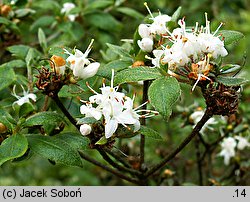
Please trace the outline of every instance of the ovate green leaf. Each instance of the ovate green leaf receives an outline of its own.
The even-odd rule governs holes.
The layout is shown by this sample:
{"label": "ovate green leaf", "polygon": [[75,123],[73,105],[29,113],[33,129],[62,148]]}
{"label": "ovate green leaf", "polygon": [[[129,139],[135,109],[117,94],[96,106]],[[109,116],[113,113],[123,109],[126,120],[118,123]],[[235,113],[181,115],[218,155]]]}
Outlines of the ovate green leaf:
{"label": "ovate green leaf", "polygon": [[13,135],[8,138],[4,140],[0,146],[0,166],[7,161],[12,160],[16,158],[20,157],[25,154],[25,153],[28,148],[28,144],[27,140],[25,136],[20,134],[15,134],[17,135]]}
{"label": "ovate green leaf", "polygon": [[147,80],[156,79],[160,77],[161,77],[161,75],[157,68],[141,67],[136,67],[134,68],[129,68],[118,72],[115,76],[114,82],[116,86],[116,84],[120,84],[128,82],[134,82]]}
{"label": "ovate green leaf", "polygon": [[0,90],[1,90],[7,87],[12,84],[15,80],[16,78],[14,70],[12,68],[8,68],[7,66],[2,67],[1,65],[0,70]]}
{"label": "ovate green leaf", "polygon": [[163,77],[154,81],[150,86],[148,91],[149,99],[150,102],[153,106],[164,118],[164,119],[168,119],[170,116],[172,112],[172,108],[178,99],[180,95],[180,86],[177,80],[173,77]]}
{"label": "ovate green leaf", "polygon": [[236,43],[245,36],[240,32],[231,30],[222,30],[218,32],[217,35],[221,35],[220,34],[225,38],[224,42],[225,40],[225,45],[230,45],[228,44]]}
{"label": "ovate green leaf", "polygon": [[228,77],[218,76],[217,78],[217,82],[221,83],[227,86],[238,86],[246,83],[249,82],[249,81],[243,78],[232,77]]}
{"label": "ovate green leaf", "polygon": [[43,157],[56,162],[57,163],[67,165],[82,167],[82,162],[80,156],[75,148],[73,147],[67,142],[55,136],[45,136],[41,135],[31,134],[32,135],[27,135],[27,137],[31,150],[36,153]]}
{"label": "ovate green leaf", "polygon": [[140,133],[149,138],[157,140],[162,140],[162,138],[160,134],[154,130],[145,126],[141,126],[140,130],[139,131]]}

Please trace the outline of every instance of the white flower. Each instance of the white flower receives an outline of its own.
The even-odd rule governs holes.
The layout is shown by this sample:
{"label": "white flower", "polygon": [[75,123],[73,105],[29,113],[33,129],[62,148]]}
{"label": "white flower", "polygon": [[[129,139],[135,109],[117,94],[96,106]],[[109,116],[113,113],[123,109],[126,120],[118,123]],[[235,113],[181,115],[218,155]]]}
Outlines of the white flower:
{"label": "white flower", "polygon": [[102,116],[102,114],[100,110],[93,107],[92,108],[92,104],[90,103],[86,103],[86,105],[82,105],[80,108],[81,115],[82,114],[86,116],[84,117],[93,117],[97,120],[100,120]]}
{"label": "white flower", "polygon": [[152,63],[154,66],[155,67],[160,67],[162,55],[164,54],[164,51],[162,50],[153,50],[153,55],[156,57],[152,59]]}
{"label": "white flower", "polygon": [[63,4],[63,8],[61,10],[62,15],[63,13],[68,17],[70,21],[75,21],[75,19],[78,15],[73,14],[69,14],[70,11],[74,8],[75,8],[75,4],[74,3],[70,3],[68,2]]}
{"label": "white flower", "polygon": [[171,19],[171,17],[167,15],[164,14],[164,15],[159,14],[158,16],[154,17],[152,16],[153,23],[150,26],[151,33],[160,35],[165,34],[169,31],[168,30],[166,26],[166,23],[170,21]]}
{"label": "white flower", "polygon": [[200,44],[201,48],[201,50],[205,53],[210,53],[213,57],[215,59],[220,56],[223,57],[227,55],[228,53],[224,46],[224,42],[223,41],[218,38],[220,37],[215,36],[222,25],[222,22],[220,25],[217,29],[212,35],[210,32],[210,21],[208,21],[207,14],[208,13],[205,13],[206,23],[206,27],[205,25],[204,31],[198,34],[198,40]]}
{"label": "white flower", "polygon": [[90,134],[92,130],[91,126],[87,124],[84,124],[80,126],[80,131],[83,136],[86,136]]}
{"label": "white flower", "polygon": [[150,31],[150,27],[148,25],[144,24],[140,24],[138,28],[138,32],[142,39],[143,38],[148,38],[152,39],[153,37]]}
{"label": "white flower", "polygon": [[15,91],[16,86],[14,84],[13,91],[12,95],[16,97],[18,100],[13,103],[13,105],[15,104],[19,104],[17,105],[21,106],[26,103],[30,103],[30,99],[34,101],[35,103],[36,101],[37,96],[34,94],[24,90],[24,88],[21,84],[21,86],[23,90],[23,96],[18,96]]}
{"label": "white flower", "polygon": [[142,38],[142,40],[138,40],[137,43],[141,50],[145,52],[151,52],[153,49],[153,44],[154,44],[152,39],[148,38]]}
{"label": "white flower", "polygon": [[82,79],[86,79],[94,76],[97,72],[100,66],[100,63],[96,62],[91,63],[89,59],[87,58],[90,51],[91,51],[91,47],[94,41],[95,40],[91,40],[91,42],[84,54],[80,50],[76,49],[75,48],[75,53],[74,55],[70,53],[65,49],[64,48],[65,53],[69,54],[70,56],[65,60],[70,63],[70,69],[74,70],[73,71],[74,76],[78,77]]}
{"label": "white flower", "polygon": [[229,138],[224,138],[223,142],[221,144],[222,149],[220,153],[219,152],[219,156],[223,156],[224,158],[224,163],[225,165],[229,165],[230,159],[230,158],[235,156],[235,150],[236,144],[237,144],[235,139],[231,137],[227,137]]}
{"label": "white flower", "polygon": [[[189,118],[194,122],[194,128],[196,124],[200,121],[204,114],[204,111],[200,110],[198,111],[196,111],[191,114]],[[213,118],[211,118],[205,123],[200,131],[200,132],[203,136],[205,131],[207,129],[213,130],[214,129],[209,126],[212,125],[219,123],[214,119],[216,118],[211,117]]]}
{"label": "white flower", "polygon": [[154,17],[151,12],[148,6],[147,5],[146,1],[144,4],[148,11],[151,17],[150,19],[154,20],[153,21],[152,25],[151,23],[149,27],[150,28],[150,32],[151,34],[155,34],[162,35],[168,33],[168,30],[166,26],[166,23],[170,21],[171,19],[171,17],[165,14],[163,16],[160,12],[158,16]]}
{"label": "white flower", "polygon": [[242,150],[246,147],[250,147],[250,143],[248,142],[247,138],[246,138],[239,136],[235,136],[235,139],[238,140],[237,148],[240,150]]}

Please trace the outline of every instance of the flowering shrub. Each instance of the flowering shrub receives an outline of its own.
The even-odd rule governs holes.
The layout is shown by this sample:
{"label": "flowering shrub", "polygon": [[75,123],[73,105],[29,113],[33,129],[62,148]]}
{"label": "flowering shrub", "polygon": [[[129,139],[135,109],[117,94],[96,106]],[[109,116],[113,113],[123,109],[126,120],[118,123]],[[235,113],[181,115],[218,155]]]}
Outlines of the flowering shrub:
{"label": "flowering shrub", "polygon": [[[128,182],[139,185],[164,184],[186,184],[184,179],[181,183],[178,167],[173,160],[178,158],[182,154],[193,164],[193,160],[184,149],[189,143],[195,144],[196,161],[198,166],[199,180],[191,183],[208,184],[227,184],[224,179],[216,176],[210,168],[217,162],[226,168],[233,164],[233,172],[240,173],[242,183],[250,183],[245,179],[244,169],[249,169],[249,163],[243,151],[249,149],[249,130],[246,124],[249,119],[242,118],[239,107],[243,87],[248,81],[243,77],[238,75],[243,66],[236,64],[227,64],[226,56],[231,56],[230,48],[245,36],[240,31],[223,30],[223,22],[213,31],[207,12],[205,15],[205,24],[198,22],[190,27],[186,25],[189,19],[182,16],[180,6],[171,16],[162,12],[154,13],[145,2],[145,9],[149,14],[143,19],[139,12],[127,7],[122,7],[122,2],[102,1],[93,2],[85,7],[69,2],[62,4],[50,2],[49,6],[55,9],[56,16],[44,16],[34,21],[29,29],[37,33],[38,44],[23,45],[20,40],[14,42],[13,37],[19,38],[23,26],[16,21],[36,15],[36,7],[42,7],[41,1],[32,2],[24,8],[19,9],[18,1],[12,1],[1,5],[0,29],[4,31],[1,37],[5,43],[1,45],[6,51],[0,54],[7,56],[1,61],[0,72],[1,107],[0,128],[0,165],[4,166],[7,161],[24,161],[27,157],[37,154],[55,164],[84,168],[87,161]],[[123,45],[101,44],[99,32],[105,31],[108,37],[112,38],[113,32],[121,26],[119,21],[107,12],[114,7],[117,12],[140,19],[132,39],[123,39]],[[99,48],[95,48],[94,40],[81,33],[90,30]],[[195,104],[184,104],[192,96]],[[90,23],[82,30],[81,23]],[[99,55],[98,49],[106,47],[106,51],[101,50]],[[207,173],[206,180],[204,175],[205,169]],[[164,131],[166,124],[169,129]],[[148,147],[146,140],[151,143]],[[95,150],[95,154],[88,150]],[[103,7],[106,11],[102,12]]]}

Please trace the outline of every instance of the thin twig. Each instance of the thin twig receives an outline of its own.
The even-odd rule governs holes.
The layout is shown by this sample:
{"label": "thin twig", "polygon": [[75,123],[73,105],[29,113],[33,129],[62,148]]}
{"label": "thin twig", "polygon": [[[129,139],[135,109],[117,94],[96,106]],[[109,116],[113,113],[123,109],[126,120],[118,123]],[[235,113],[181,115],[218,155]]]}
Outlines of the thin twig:
{"label": "thin twig", "polygon": [[129,173],[133,175],[140,175],[141,173],[137,171],[136,170],[121,166],[122,165],[118,164],[111,159],[106,153],[103,149],[99,148],[97,149],[98,151],[105,161],[106,161],[112,166],[117,169],[121,171],[124,171]]}
{"label": "thin twig", "polygon": [[[140,136],[140,170],[143,170],[142,167],[144,163],[145,157],[145,137],[142,133]],[[142,103],[144,103],[148,101],[148,95],[147,93],[149,85],[149,81],[144,81],[143,84],[143,94]],[[141,125],[146,125],[146,121],[145,118],[142,118],[141,121]],[[145,105],[141,107],[143,108],[141,109],[146,109],[146,105]]]}
{"label": "thin twig", "polygon": [[125,167],[130,168],[131,168],[131,165],[120,156],[121,155],[116,154],[116,152],[111,151],[113,150],[108,149],[104,149],[105,151],[106,152],[110,155],[115,159],[124,165]]}
{"label": "thin twig", "polygon": [[42,111],[47,111],[49,99],[49,97],[50,96],[46,95],[44,100],[44,104],[41,110]]}
{"label": "thin twig", "polygon": [[197,124],[189,136],[187,136],[179,146],[172,152],[167,156],[159,163],[154,166],[149,170],[148,170],[144,176],[144,177],[148,177],[164,166],[165,166],[165,164],[174,158],[180,151],[186,147],[189,143],[198,133],[204,125],[212,116],[213,115],[211,111],[207,109],[204,114],[202,118]]}
{"label": "thin twig", "polygon": [[198,136],[196,136],[195,141],[195,148],[196,152],[197,164],[199,179],[199,185],[202,186],[203,184],[203,170],[202,168],[203,160],[201,160],[200,145],[199,139]]}
{"label": "thin twig", "polygon": [[60,100],[58,96],[59,95],[54,95],[52,98],[60,109],[72,124],[79,130],[80,126],[78,125],[77,124],[76,120],[74,119],[68,111]]}
{"label": "thin twig", "polygon": [[100,167],[105,170],[117,176],[118,176],[118,177],[138,185],[141,185],[140,181],[137,180],[137,179],[124,175],[123,173],[109,167],[99,162],[94,159],[93,159],[81,151],[80,150],[78,151],[81,157],[82,158],[90,162],[95,165]]}

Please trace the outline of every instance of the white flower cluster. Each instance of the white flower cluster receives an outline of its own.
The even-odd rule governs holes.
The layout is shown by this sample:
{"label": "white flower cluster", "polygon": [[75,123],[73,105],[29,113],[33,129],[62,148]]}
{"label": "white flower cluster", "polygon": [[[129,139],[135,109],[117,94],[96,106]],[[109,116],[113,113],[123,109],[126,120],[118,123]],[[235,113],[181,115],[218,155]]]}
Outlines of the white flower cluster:
{"label": "white flower cluster", "polygon": [[[80,50],[76,49],[75,50],[75,54],[73,54],[64,49],[65,53],[69,55],[69,57],[65,60],[70,63],[70,68],[73,72],[74,76],[75,76],[82,79],[86,79],[91,77],[95,75],[97,72],[100,66],[100,63],[98,62],[91,62],[88,56],[91,50],[94,40],[92,38],[92,40],[84,54]],[[63,73],[64,75],[64,72]]]}
{"label": "white flower cluster", "polygon": [[[153,24],[140,24],[138,28],[138,33],[142,39],[137,41],[137,43],[141,50],[145,52],[152,52],[155,58],[146,57],[147,59],[151,59],[154,67],[159,67],[166,64],[168,65],[168,71],[170,74],[174,71],[178,70],[179,67],[186,67],[195,74],[191,78],[197,80],[192,90],[193,90],[200,80],[210,80],[208,76],[207,76],[212,66],[210,64],[211,60],[215,60],[219,57],[225,57],[228,53],[224,46],[223,38],[217,34],[222,24],[218,27],[214,33],[211,33],[210,26],[210,21],[208,20],[207,13],[205,13],[206,22],[206,26],[199,26],[197,21],[195,29],[187,29],[184,19],[180,19],[178,22],[179,27],[170,32],[167,26],[168,22],[171,21],[171,17],[167,15],[159,13],[159,16],[154,17],[146,4],[145,5],[149,12],[153,21]],[[160,40],[156,41],[156,35],[159,35]],[[192,69],[188,68],[192,66]]]}
{"label": "white flower cluster", "polygon": [[[87,117],[92,117],[99,121],[102,117],[104,118],[105,132],[105,137],[110,138],[114,134],[117,129],[119,124],[120,124],[129,129],[131,129],[127,125],[134,125],[134,132],[139,131],[140,127],[139,117],[147,118],[152,116],[150,113],[154,111],[146,110],[139,110],[140,107],[146,104],[146,102],[133,110],[133,99],[126,97],[124,93],[118,92],[118,86],[113,87],[114,74],[114,70],[112,70],[111,86],[105,86],[105,83],[101,89],[101,93],[98,93],[89,87],[95,95],[89,97],[89,101],[82,101],[85,103],[80,108],[80,112]],[[81,135],[88,135],[90,132],[89,127],[85,124],[80,127]],[[143,115],[139,115],[140,112],[144,112],[147,113]],[[93,107],[94,104],[97,107]]]}
{"label": "white flower cluster", "polygon": [[155,17],[152,14],[147,5],[147,3],[145,3],[145,5],[149,12],[151,16],[151,18],[149,19],[153,20],[153,23],[151,24],[140,24],[138,30],[138,32],[142,39],[137,41],[138,45],[141,49],[143,51],[147,52],[151,52],[153,49],[154,42],[153,40],[156,35],[161,35],[165,34],[168,30],[167,31],[166,23],[170,21],[171,19],[171,17],[167,15],[159,13],[159,15]]}
{"label": "white flower cluster", "polygon": [[230,159],[235,156],[235,150],[237,145],[237,149],[242,150],[246,148],[246,147],[250,147],[250,144],[246,138],[241,136],[236,136],[234,137],[230,137],[224,138],[223,142],[221,144],[222,149],[220,153],[219,152],[219,156],[223,156],[224,158],[224,163],[225,165],[229,165]]}
{"label": "white flower cluster", "polygon": [[75,14],[70,14],[70,11],[76,7],[74,3],[68,2],[67,2],[63,4],[63,8],[61,9],[61,13],[66,15],[70,21],[75,21],[75,18],[79,15]]}
{"label": "white flower cluster", "polygon": [[204,66],[209,65],[209,59],[213,58],[214,59],[218,58],[219,56],[223,57],[227,55],[228,53],[224,46],[224,42],[216,35],[218,31],[222,24],[218,28],[213,34],[211,34],[210,27],[210,23],[207,18],[207,14],[205,14],[206,18],[206,27],[201,26],[199,30],[198,23],[193,31],[189,32],[187,31],[184,19],[179,20],[178,24],[180,25],[180,28],[175,28],[171,34],[166,37],[174,44],[170,47],[163,47],[162,54],[162,61],[161,59],[162,64],[168,64],[169,69],[174,69],[180,66],[184,66],[190,62],[196,61],[200,61],[203,59],[207,63],[198,65]]}

